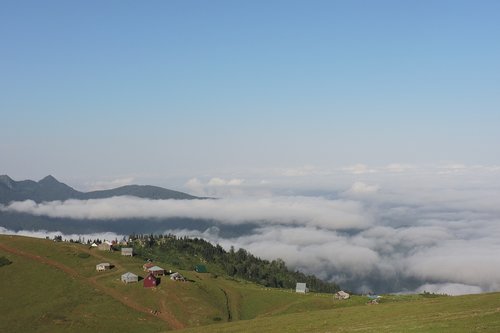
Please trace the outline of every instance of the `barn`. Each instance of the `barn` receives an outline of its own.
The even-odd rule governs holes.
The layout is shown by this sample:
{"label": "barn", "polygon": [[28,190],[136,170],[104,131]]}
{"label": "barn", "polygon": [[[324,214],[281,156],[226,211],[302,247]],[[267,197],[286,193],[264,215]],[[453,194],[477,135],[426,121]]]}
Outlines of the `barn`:
{"label": "barn", "polygon": [[162,268],[158,266],[154,266],[150,268],[147,270],[155,276],[161,276],[165,275],[165,270]]}
{"label": "barn", "polygon": [[121,255],[124,256],[131,256],[132,258],[133,254],[133,248],[121,248]]}
{"label": "barn", "polygon": [[159,279],[158,279],[151,273],[150,273],[144,278],[143,283],[144,288],[148,288],[155,287],[159,284]]}
{"label": "barn", "polygon": [[101,263],[96,265],[96,270],[99,271],[103,271],[111,269],[111,264],[109,263]]}
{"label": "barn", "polygon": [[121,276],[121,281],[125,283],[133,283],[138,282],[138,275],[131,273],[132,272],[128,272],[122,275]]}
{"label": "barn", "polygon": [[143,269],[144,271],[148,271],[151,268],[155,266],[156,265],[150,262],[148,262],[143,265]]}
{"label": "barn", "polygon": [[306,287],[306,283],[296,283],[296,292],[299,293],[304,293],[304,294],[308,292],[310,290]]}

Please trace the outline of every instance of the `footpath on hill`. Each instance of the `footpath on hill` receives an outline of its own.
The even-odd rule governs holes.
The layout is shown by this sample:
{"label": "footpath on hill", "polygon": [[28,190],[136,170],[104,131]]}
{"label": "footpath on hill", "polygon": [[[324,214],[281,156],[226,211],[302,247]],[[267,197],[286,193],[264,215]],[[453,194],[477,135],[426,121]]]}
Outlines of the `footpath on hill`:
{"label": "footpath on hill", "polygon": [[[163,308],[161,312],[153,315],[151,310],[131,300],[114,289],[103,286],[98,283],[96,277],[87,278],[81,275],[75,270],[61,263],[39,255],[20,250],[16,248],[10,247],[0,243],[0,249],[13,254],[21,256],[53,267],[60,270],[65,273],[74,278],[76,278],[90,285],[125,305],[137,311],[151,315],[164,321],[173,329],[180,329],[186,326]],[[84,249],[84,251],[97,258],[103,259],[105,258]],[[119,264],[117,268],[123,269]]]}

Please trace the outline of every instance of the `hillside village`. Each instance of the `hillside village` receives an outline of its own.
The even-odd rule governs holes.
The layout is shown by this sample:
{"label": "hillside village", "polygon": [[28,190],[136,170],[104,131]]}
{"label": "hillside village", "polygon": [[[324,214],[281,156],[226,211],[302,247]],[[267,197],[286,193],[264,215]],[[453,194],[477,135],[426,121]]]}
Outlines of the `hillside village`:
{"label": "hillside village", "polygon": [[[142,281],[144,288],[154,288],[161,284],[162,278],[167,277],[174,281],[186,282],[188,280],[180,273],[165,269],[159,266],[150,259],[144,259],[147,261],[142,265],[143,273],[143,277],[132,272],[126,272],[121,275],[121,281],[125,283],[135,283]],[[98,240],[94,241],[88,240],[89,249],[94,249],[98,251],[116,252],[120,252],[121,256],[132,257],[135,255],[133,247],[127,247],[131,244],[139,245],[141,247],[151,244],[152,235],[145,238],[138,237],[134,239],[130,238],[128,240],[116,241]],[[295,288],[295,292],[304,294],[309,292],[309,288],[305,282],[296,282]],[[102,272],[112,270],[114,264],[105,262],[96,265],[96,272]],[[205,264],[196,264],[191,268],[198,273],[209,273]],[[178,239],[171,234],[166,237],[158,237],[158,245],[163,245],[169,241]],[[349,294],[343,291],[340,291],[335,294],[338,299],[349,299]],[[190,238],[183,238],[182,241],[186,241]],[[193,240],[197,242],[198,238]],[[56,240],[61,241],[58,237]],[[241,249],[238,251],[245,251]],[[201,259],[205,262],[207,260]]]}
{"label": "hillside village", "polygon": [[284,261],[280,259],[270,261],[259,259],[243,249],[236,250],[232,248],[227,252],[219,245],[214,245],[202,239],[197,238],[179,237],[170,234],[168,235],[131,235],[128,239],[108,241],[96,240],[87,240],[87,245],[102,251],[121,251],[122,255],[129,256],[134,254],[148,261],[158,260],[186,270],[194,270],[200,273],[207,272],[207,265],[211,266],[216,274],[227,274],[228,276],[240,278],[258,283],[266,287],[291,289],[296,288],[298,283],[307,284],[307,290],[335,293],[341,289],[334,283],[322,281],[313,275],[307,275],[297,271],[292,271],[288,269]]}
{"label": "hillside village", "polygon": [[[159,332],[184,329],[188,332],[261,332],[293,331],[308,332],[331,331],[342,326],[345,332],[361,330],[365,327],[375,330],[402,332],[417,324],[424,333],[432,325],[473,329],[482,319],[482,328],[500,328],[498,311],[500,299],[497,294],[462,297],[446,297],[432,294],[408,295],[359,296],[340,291],[334,293],[316,293],[307,282],[296,282],[292,288],[271,288],[227,275],[217,261],[210,262],[198,255],[176,258],[182,267],[173,265],[156,251],[156,246],[148,247],[150,236],[124,241],[67,242],[0,235],[0,278],[4,281],[9,280],[10,284],[0,284],[0,311],[3,315],[0,331],[15,331],[30,332],[36,327],[38,331],[56,332],[63,331],[126,331]],[[180,245],[189,253],[194,248],[185,244],[205,244],[199,241],[182,239],[178,242],[171,237],[158,237],[157,243]],[[228,251],[227,256],[235,256],[238,251]],[[24,279],[9,279],[13,274]],[[144,243],[145,248],[137,247],[136,243]],[[402,315],[394,318],[395,311]],[[40,304],[36,308],[27,304]]]}

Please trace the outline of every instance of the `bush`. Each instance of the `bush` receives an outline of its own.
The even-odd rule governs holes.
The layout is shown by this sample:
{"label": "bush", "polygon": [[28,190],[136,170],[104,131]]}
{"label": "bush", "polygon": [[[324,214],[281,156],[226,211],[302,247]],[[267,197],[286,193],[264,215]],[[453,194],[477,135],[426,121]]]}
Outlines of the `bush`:
{"label": "bush", "polygon": [[12,263],[10,260],[5,257],[0,257],[0,267],[3,266],[4,266],[8,265]]}

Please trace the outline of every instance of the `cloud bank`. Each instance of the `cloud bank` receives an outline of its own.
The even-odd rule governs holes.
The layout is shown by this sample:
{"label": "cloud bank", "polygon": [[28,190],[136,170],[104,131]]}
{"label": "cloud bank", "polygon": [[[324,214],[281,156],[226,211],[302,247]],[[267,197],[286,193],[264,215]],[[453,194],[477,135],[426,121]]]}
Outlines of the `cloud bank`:
{"label": "cloud bank", "polygon": [[[225,178],[215,177],[203,182],[194,178],[188,183],[206,193],[207,187],[240,191],[237,195],[217,200],[194,200],[186,201],[164,200],[151,200],[128,197],[84,201],[74,200],[37,204],[31,201],[15,202],[0,208],[3,212],[21,212],[36,215],[75,219],[102,219],[117,220],[135,217],[157,219],[181,217],[219,221],[217,226],[203,230],[163,228],[164,232],[201,237],[228,248],[232,245],[245,248],[259,257],[270,259],[283,258],[291,267],[339,282],[344,287],[355,291],[394,292],[425,291],[455,295],[500,290],[500,204],[500,169],[496,167],[468,166],[452,164],[432,169],[427,169],[405,164],[394,164],[381,168],[358,165],[345,169],[342,177],[335,179],[307,176],[303,185],[297,181],[286,196],[281,182],[277,191],[271,188],[280,181],[268,176],[266,182],[246,178]],[[242,234],[228,236],[220,231],[226,226],[236,226],[251,222],[256,227]],[[285,176],[300,181],[302,173]]]}
{"label": "cloud bank", "polygon": [[151,200],[132,197],[114,197],[108,199],[74,200],[46,202],[38,204],[31,200],[19,202],[13,202],[6,206],[0,206],[0,211],[22,213],[59,218],[82,219],[109,219],[144,218],[161,219],[178,217],[182,218],[203,219],[212,219],[228,224],[254,223],[261,224],[305,225],[321,227],[327,229],[358,229],[366,227],[372,222],[359,202],[348,200],[327,200],[322,198],[300,197],[276,197],[259,199],[249,198],[224,199],[216,200]]}

